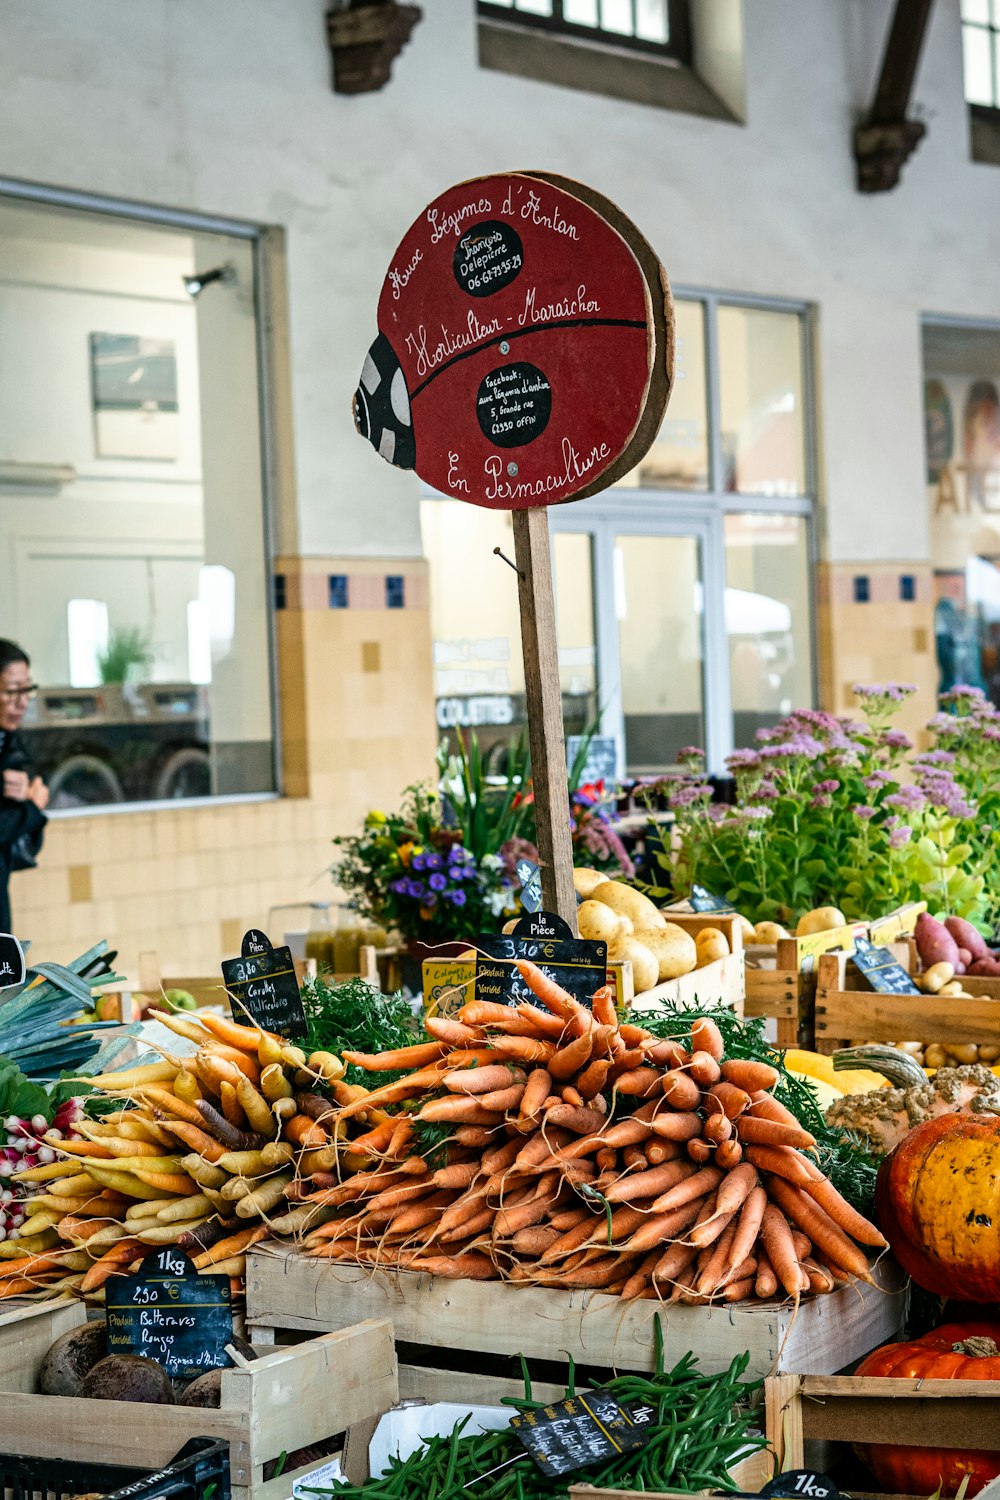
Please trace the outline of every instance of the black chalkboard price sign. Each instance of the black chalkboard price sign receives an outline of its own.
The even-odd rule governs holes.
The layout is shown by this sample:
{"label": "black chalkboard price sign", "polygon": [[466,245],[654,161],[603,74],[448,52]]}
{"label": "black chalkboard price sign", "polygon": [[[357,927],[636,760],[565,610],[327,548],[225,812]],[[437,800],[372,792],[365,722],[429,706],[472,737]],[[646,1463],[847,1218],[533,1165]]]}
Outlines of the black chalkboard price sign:
{"label": "black chalkboard price sign", "polygon": [[734,909],[731,903],[715,895],[699,884],[693,884],[690,899],[690,904],[692,911],[700,913],[732,913]]}
{"label": "black chalkboard price sign", "polygon": [[541,1007],[514,965],[517,959],[528,959],[582,1004],[589,1006],[595,992],[607,982],[607,943],[564,938],[560,936],[520,936],[521,929],[542,919],[553,924],[558,923],[560,931],[568,931],[568,925],[559,918],[540,912],[520,921],[516,934],[504,936],[491,935],[477,938],[475,998],[512,1006],[525,1001]]}
{"label": "black chalkboard price sign", "polygon": [[920,992],[911,977],[886,948],[874,946],[866,939],[859,937],[855,939],[855,950],[852,956],[852,961],[874,991],[890,994],[916,994]]}
{"label": "black chalkboard price sign", "polygon": [[542,906],[541,872],[539,867],[523,857],[516,863],[516,874],[521,886],[520,900],[523,910],[530,913],[538,912]]}
{"label": "black chalkboard price sign", "polygon": [[224,1349],[234,1339],[230,1285],[228,1276],[200,1276],[187,1254],[170,1245],[147,1257],[138,1272],[129,1276],[108,1278],[106,1302],[107,1353],[137,1355],[156,1360],[171,1378],[192,1379],[210,1369],[229,1367],[231,1362]]}
{"label": "black chalkboard price sign", "polygon": [[290,947],[273,948],[263,932],[251,929],[244,938],[241,957],[222,962],[222,975],[231,999],[235,1020],[244,1022],[248,1016],[255,1025],[285,1037],[296,1037],[305,1034],[306,1020]]}
{"label": "black chalkboard price sign", "polygon": [[21,944],[12,934],[0,934],[0,990],[20,985],[24,982],[26,969],[24,953]]}
{"label": "black chalkboard price sign", "polygon": [[759,1494],[772,1500],[792,1500],[792,1497],[801,1497],[801,1500],[840,1500],[840,1491],[830,1478],[824,1474],[806,1470],[791,1470],[784,1472],[765,1484]]}
{"label": "black chalkboard price sign", "polygon": [[610,1390],[600,1389],[585,1392],[541,1409],[522,1413],[512,1418],[510,1425],[542,1471],[552,1477],[557,1477],[645,1446],[649,1436],[649,1425],[655,1414],[654,1407],[640,1402],[619,1403]]}

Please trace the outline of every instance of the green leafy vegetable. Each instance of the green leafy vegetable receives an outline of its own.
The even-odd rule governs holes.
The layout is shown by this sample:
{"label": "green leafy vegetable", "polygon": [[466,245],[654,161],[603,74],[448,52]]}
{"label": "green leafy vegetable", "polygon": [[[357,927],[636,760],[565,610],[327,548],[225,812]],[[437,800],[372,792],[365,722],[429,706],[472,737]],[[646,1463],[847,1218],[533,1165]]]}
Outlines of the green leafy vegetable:
{"label": "green leafy vegetable", "polygon": [[[372,1053],[404,1047],[426,1039],[423,1028],[414,1017],[409,1003],[399,994],[387,996],[359,977],[337,984],[326,975],[304,982],[302,995],[307,1022],[306,1036],[302,1044],[307,1051],[322,1050],[339,1054],[345,1049]],[[372,1075],[353,1065],[347,1065],[346,1082],[371,1086]],[[379,1073],[378,1083],[388,1083],[404,1075],[403,1071]]]}

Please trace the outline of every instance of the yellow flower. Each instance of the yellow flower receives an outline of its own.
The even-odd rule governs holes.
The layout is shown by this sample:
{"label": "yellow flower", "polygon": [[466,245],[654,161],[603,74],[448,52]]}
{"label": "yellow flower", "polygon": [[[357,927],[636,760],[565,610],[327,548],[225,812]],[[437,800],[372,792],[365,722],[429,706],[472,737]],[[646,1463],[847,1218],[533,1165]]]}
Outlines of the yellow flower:
{"label": "yellow flower", "polygon": [[403,864],[408,867],[410,863],[412,856],[415,851],[412,842],[408,842],[399,846],[399,856]]}
{"label": "yellow flower", "polygon": [[366,825],[372,826],[387,823],[387,816],[382,812],[378,810],[371,810],[365,819]]}

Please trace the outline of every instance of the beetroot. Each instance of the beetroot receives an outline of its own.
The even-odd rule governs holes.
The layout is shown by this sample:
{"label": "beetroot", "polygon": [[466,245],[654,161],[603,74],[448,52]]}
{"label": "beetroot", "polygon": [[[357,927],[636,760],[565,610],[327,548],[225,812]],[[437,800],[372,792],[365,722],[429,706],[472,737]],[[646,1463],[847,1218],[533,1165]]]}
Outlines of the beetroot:
{"label": "beetroot", "polygon": [[972,924],[961,918],[952,916],[946,919],[945,926],[956,942],[960,949],[968,949],[972,960],[989,957],[990,953],[983,937]]}
{"label": "beetroot", "polygon": [[929,968],[940,961],[950,963],[957,972],[960,963],[959,946],[955,938],[946,926],[925,912],[917,918],[914,935],[918,952],[924,968]]}

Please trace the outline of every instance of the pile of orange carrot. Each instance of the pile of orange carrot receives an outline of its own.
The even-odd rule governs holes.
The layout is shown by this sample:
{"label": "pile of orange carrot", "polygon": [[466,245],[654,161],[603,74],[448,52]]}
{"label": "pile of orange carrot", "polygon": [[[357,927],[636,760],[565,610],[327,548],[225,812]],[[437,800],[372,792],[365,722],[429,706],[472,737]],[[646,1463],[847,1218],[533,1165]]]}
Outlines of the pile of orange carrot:
{"label": "pile of orange carrot", "polygon": [[[844,1200],[810,1155],[815,1140],[772,1094],[779,1074],[765,1063],[725,1057],[722,1035],[710,1019],[694,1021],[688,1048],[618,1018],[608,988],[583,1007],[531,963],[517,965],[537,1002],[509,1007],[474,1000],[450,1018],[427,1019],[431,1042],[372,1056],[345,1052],[345,1058],[373,1072],[409,1069],[404,1077],[330,1110],[320,1123],[333,1132],[346,1130],[362,1109],[394,1111],[351,1143],[374,1163],[351,1177],[320,1171],[291,1185],[288,1197],[327,1210],[332,1216],[303,1239],[309,1253],[345,1261],[412,1268],[444,1276],[490,1279],[699,1303],[829,1292],[852,1277],[871,1281],[868,1253],[885,1247],[881,1233]],[[452,1125],[441,1165],[429,1164],[420,1150],[419,1122]]]}

